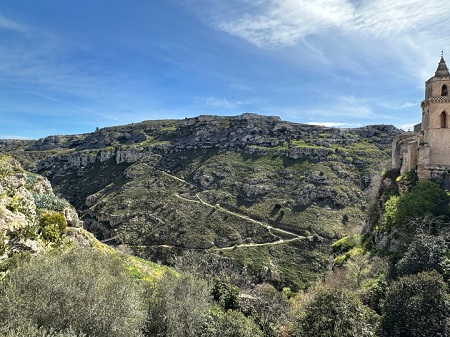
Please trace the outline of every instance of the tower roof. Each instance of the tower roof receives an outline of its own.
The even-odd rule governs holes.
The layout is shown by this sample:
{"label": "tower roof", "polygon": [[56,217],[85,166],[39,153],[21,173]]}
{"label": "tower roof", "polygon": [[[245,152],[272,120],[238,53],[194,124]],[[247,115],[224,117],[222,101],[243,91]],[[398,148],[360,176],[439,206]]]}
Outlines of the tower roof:
{"label": "tower roof", "polygon": [[450,76],[449,70],[446,65],[446,64],[442,54],[441,57],[441,58],[437,69],[435,73],[435,77],[441,77]]}

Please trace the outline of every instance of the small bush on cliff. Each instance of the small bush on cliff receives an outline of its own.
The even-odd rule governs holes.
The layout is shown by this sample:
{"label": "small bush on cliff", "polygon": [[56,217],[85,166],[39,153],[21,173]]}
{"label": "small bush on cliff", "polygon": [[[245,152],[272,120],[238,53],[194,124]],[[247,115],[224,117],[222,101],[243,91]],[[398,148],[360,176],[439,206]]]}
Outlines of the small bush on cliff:
{"label": "small bush on cliff", "polygon": [[230,337],[263,337],[264,335],[255,322],[250,318],[248,318],[238,311],[228,310],[230,311],[224,312],[220,311],[214,312],[210,315],[211,320],[207,326],[206,326],[201,335],[203,337],[221,337],[225,336]]}
{"label": "small bush on cliff", "polygon": [[216,302],[225,310],[236,310],[240,308],[239,297],[239,291],[238,287],[234,286],[230,281],[223,277],[221,278],[216,278],[213,286],[211,292],[211,294]]}
{"label": "small bush on cliff", "polygon": [[62,213],[54,212],[49,212],[41,215],[39,222],[40,227],[40,231],[43,239],[49,242],[59,243],[63,235],[65,234],[67,226],[66,219]]}
{"label": "small bush on cliff", "polygon": [[430,214],[437,216],[442,215],[448,215],[449,211],[448,204],[449,198],[437,183],[433,182],[420,182],[412,188],[410,192],[402,196],[393,196],[385,203],[385,213],[384,224],[387,230],[391,228],[404,225],[410,219],[423,216]]}

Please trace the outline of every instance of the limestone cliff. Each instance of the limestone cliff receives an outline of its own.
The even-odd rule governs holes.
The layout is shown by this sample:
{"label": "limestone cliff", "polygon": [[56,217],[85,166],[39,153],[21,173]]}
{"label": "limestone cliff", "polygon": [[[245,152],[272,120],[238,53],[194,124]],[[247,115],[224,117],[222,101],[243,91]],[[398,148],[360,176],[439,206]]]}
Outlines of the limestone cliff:
{"label": "limestone cliff", "polygon": [[[66,239],[67,228],[80,228],[82,225],[75,210],[67,201],[56,196],[53,192],[49,181],[45,178],[34,173],[24,171],[16,160],[10,157],[0,155],[0,262],[17,253],[23,252],[38,253],[47,248],[54,247]],[[71,229],[70,232],[75,235],[77,231]]]}

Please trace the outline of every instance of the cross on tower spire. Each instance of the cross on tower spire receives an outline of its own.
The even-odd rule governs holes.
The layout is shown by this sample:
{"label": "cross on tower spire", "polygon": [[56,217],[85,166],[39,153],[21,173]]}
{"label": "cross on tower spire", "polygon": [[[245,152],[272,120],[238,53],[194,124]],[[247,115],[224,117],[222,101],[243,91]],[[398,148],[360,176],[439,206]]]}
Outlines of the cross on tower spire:
{"label": "cross on tower spire", "polygon": [[441,58],[437,69],[435,73],[435,77],[443,77],[450,76],[449,70],[446,65],[445,61],[443,57],[443,51],[441,51]]}

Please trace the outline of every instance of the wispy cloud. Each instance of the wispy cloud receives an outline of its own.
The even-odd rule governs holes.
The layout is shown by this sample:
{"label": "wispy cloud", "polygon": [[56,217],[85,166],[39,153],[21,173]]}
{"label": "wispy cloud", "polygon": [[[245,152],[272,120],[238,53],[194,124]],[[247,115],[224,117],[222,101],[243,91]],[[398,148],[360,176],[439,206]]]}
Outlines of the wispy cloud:
{"label": "wispy cloud", "polygon": [[6,30],[11,30],[21,32],[26,32],[26,27],[20,24],[5,17],[0,15],[0,31],[1,29]]}
{"label": "wispy cloud", "polygon": [[105,114],[93,111],[93,110],[85,108],[62,101],[58,99],[41,94],[36,92],[28,91],[29,94],[45,99],[51,101],[55,102],[59,104],[89,113],[91,113],[108,119],[120,122],[121,121],[119,118]]}
{"label": "wispy cloud", "polygon": [[242,101],[228,100],[226,98],[208,97],[205,97],[201,98],[196,98],[197,104],[207,105],[206,106],[219,108],[226,109],[232,109],[237,108],[243,104],[244,104]]}
{"label": "wispy cloud", "polygon": [[275,46],[287,46],[295,44],[307,35],[319,34],[328,30],[339,30],[345,33],[355,32],[373,36],[387,36],[400,33],[422,32],[424,28],[433,26],[435,30],[440,33],[449,31],[448,24],[449,12],[446,4],[442,1],[413,0],[400,2],[388,0],[364,0],[357,3],[350,0],[265,0],[260,2],[257,10],[235,18],[222,18],[218,26],[230,34],[238,36],[260,47]]}
{"label": "wispy cloud", "polygon": [[231,34],[239,36],[261,47],[269,45],[292,45],[305,36],[322,31],[333,26],[340,26],[341,24],[351,20],[354,10],[352,5],[342,0],[320,0],[312,2],[307,0],[295,1],[297,0],[268,0],[262,2],[259,7],[263,9],[260,13],[247,14],[234,20],[224,20],[218,27]]}
{"label": "wispy cloud", "polygon": [[352,96],[341,96],[336,98],[335,102],[327,102],[325,107],[320,107],[316,109],[313,109],[312,113],[315,115],[324,116],[342,117],[353,118],[362,118],[367,119],[375,117],[376,115],[373,111],[372,107],[364,102],[363,100]]}
{"label": "wispy cloud", "polygon": [[335,99],[329,100],[315,106],[302,110],[292,108],[287,110],[286,109],[280,110],[283,116],[296,120],[303,120],[308,119],[311,124],[330,126],[336,126],[328,123],[337,123],[336,127],[343,123],[347,123],[347,125],[341,125],[341,127],[356,127],[361,125],[361,123],[368,124],[377,124],[389,121],[395,123],[400,117],[386,113],[388,110],[382,110],[368,98],[357,98],[353,96],[340,96]]}
{"label": "wispy cloud", "polygon": [[413,102],[415,103],[407,102],[409,103],[404,103],[403,105],[393,108],[396,109],[402,109],[412,107],[417,105],[420,103]]}

